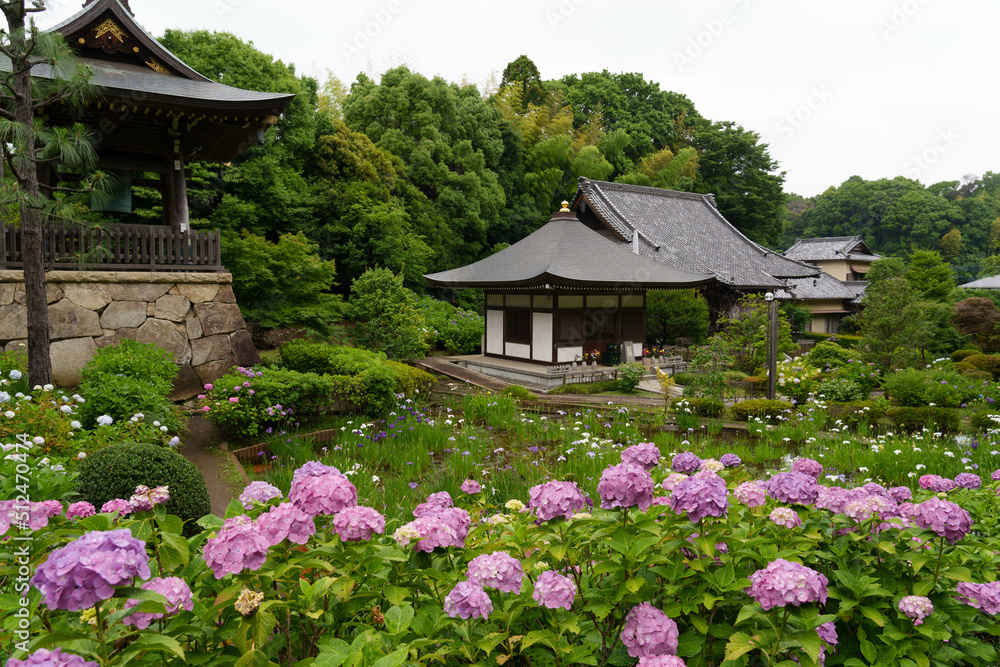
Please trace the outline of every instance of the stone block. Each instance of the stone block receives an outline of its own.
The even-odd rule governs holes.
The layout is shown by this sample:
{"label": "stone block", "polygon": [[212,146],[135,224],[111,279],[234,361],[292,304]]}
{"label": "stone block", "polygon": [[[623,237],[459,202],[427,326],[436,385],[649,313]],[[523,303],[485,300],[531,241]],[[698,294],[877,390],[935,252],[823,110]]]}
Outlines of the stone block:
{"label": "stone block", "polygon": [[191,366],[186,365],[180,367],[178,372],[173,381],[173,388],[169,398],[172,401],[183,401],[195,397],[203,392],[203,386],[196,372]]}
{"label": "stone block", "polygon": [[230,335],[230,344],[239,365],[248,367],[261,363],[261,358],[250,334],[245,329],[237,331]]}
{"label": "stone block", "polygon": [[169,289],[168,294],[173,295],[180,295],[180,292],[177,285],[174,285]]}
{"label": "stone block", "polygon": [[234,303],[205,302],[194,306],[195,311],[201,322],[203,333],[207,336],[224,333],[229,333],[241,329],[245,329],[245,322],[238,306]]}
{"label": "stone block", "polygon": [[[54,303],[63,298],[63,291],[59,284],[48,282],[46,284],[46,302],[50,304]],[[26,290],[23,282],[15,284],[14,301],[21,304],[26,304]]]}
{"label": "stone block", "polygon": [[4,306],[12,304],[14,302],[15,288],[15,283],[0,283],[0,306]]}
{"label": "stone block", "polygon": [[220,303],[236,303],[236,298],[231,285],[228,284],[224,285],[220,285],[218,292],[214,300]]}
{"label": "stone block", "polygon": [[103,328],[117,330],[124,328],[136,328],[140,326],[146,321],[147,303],[140,301],[114,301],[107,306],[101,315],[100,322]]}
{"label": "stone block", "polygon": [[191,304],[188,298],[184,296],[167,294],[159,298],[155,303],[155,317],[158,319],[164,319],[176,322],[183,322],[190,310]]}
{"label": "stone block", "polygon": [[116,331],[117,335],[122,339],[135,340],[137,339],[138,332],[138,328],[123,328]]}
{"label": "stone block", "polygon": [[18,351],[27,351],[27,339],[23,339],[21,340],[14,340],[10,341],[5,345],[4,350],[5,352]]}
{"label": "stone block", "polygon": [[169,291],[171,284],[142,283],[127,284],[117,283],[113,283],[109,285],[109,291],[111,298],[115,301],[133,301],[154,302]]}
{"label": "stone block", "polygon": [[155,317],[155,302],[151,302],[147,304],[146,313],[147,317],[151,318]]}
{"label": "stone block", "polygon": [[80,337],[53,342],[50,346],[50,356],[52,368],[52,379],[58,384],[63,387],[79,384],[81,377],[80,372],[92,359],[97,349],[93,337]]}
{"label": "stone block", "polygon": [[191,360],[191,349],[184,326],[170,321],[157,319],[148,319],[138,330],[136,341],[144,343],[153,343],[168,351],[177,365],[188,365]]}
{"label": "stone block", "polygon": [[238,365],[234,355],[230,355],[222,360],[213,361],[194,367],[199,380],[202,385],[213,382],[226,373],[231,367]]}
{"label": "stone block", "polygon": [[13,303],[8,305],[0,306],[0,340],[23,339],[27,337],[27,310],[26,306],[17,303]]}
{"label": "stone block", "polygon": [[100,311],[111,302],[110,294],[107,286],[102,284],[78,283],[67,283],[62,285],[62,288],[66,298],[80,306],[95,311]]}
{"label": "stone block", "polygon": [[222,334],[201,338],[191,341],[192,358],[191,361],[192,366],[199,366],[208,362],[224,359],[232,353],[232,349],[229,336]]}
{"label": "stone block", "polygon": [[194,304],[214,301],[219,291],[219,284],[179,284],[177,288],[180,294],[185,296]]}
{"label": "stone block", "polygon": [[114,331],[108,332],[106,330],[104,336],[95,339],[95,344],[98,349],[102,349],[108,347],[116,345],[121,341],[120,335]]}
{"label": "stone block", "polygon": [[68,299],[64,299],[48,307],[50,338],[54,340],[99,336],[103,336],[103,330],[97,313],[74,303]]}
{"label": "stone block", "polygon": [[202,337],[204,332],[202,328],[201,321],[192,309],[187,316],[186,325],[189,339],[194,340]]}

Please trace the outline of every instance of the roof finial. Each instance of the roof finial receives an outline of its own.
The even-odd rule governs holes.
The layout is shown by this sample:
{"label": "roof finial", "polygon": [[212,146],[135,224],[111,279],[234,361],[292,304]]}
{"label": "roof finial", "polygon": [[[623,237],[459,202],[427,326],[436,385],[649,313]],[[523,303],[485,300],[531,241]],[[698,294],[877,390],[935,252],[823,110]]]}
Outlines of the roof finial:
{"label": "roof finial", "polygon": [[569,202],[565,200],[561,202],[561,208],[559,212],[570,212],[569,206]]}

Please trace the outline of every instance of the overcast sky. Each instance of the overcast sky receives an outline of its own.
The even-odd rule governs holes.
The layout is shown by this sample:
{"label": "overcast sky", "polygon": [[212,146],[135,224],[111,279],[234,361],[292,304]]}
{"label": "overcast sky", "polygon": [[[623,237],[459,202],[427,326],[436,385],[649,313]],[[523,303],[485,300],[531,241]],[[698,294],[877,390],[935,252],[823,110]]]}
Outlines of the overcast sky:
{"label": "overcast sky", "polygon": [[[1000,88],[995,84],[1000,62],[996,31],[1000,24],[1000,3],[992,0],[705,0],[697,2],[616,0],[352,0],[130,0],[138,20],[156,37],[168,27],[232,32],[304,73],[323,78],[327,69],[349,84],[361,70],[376,75],[393,65],[406,64],[421,74],[482,85],[519,55],[528,54],[546,80],[584,71],[640,72],[664,89],[686,94],[705,118],[735,121],[760,134],[786,174],[786,190],[811,197],[857,173],[867,179],[905,175],[927,184],[1000,169],[1000,134],[994,126],[1000,110]],[[39,18],[43,28],[78,12],[82,0],[47,0],[50,10]]]}

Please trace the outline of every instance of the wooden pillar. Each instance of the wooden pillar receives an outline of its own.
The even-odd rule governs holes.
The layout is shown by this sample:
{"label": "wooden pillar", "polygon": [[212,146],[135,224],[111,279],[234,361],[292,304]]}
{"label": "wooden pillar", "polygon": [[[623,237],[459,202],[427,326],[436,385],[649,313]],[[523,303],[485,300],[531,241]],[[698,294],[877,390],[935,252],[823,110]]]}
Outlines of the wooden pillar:
{"label": "wooden pillar", "polygon": [[189,231],[189,215],[184,161],[179,134],[171,132],[173,139],[173,151],[165,178],[167,182],[167,192],[170,200],[173,217],[169,224],[178,232],[185,233]]}

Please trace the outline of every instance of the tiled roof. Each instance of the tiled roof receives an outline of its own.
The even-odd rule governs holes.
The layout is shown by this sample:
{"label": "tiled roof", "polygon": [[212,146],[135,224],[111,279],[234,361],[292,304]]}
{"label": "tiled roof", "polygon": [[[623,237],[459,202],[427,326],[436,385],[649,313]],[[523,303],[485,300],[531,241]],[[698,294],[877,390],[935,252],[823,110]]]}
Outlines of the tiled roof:
{"label": "tiled roof", "polygon": [[967,283],[958,286],[958,288],[969,289],[1000,289],[1000,275],[980,279]]}
{"label": "tiled roof", "polygon": [[860,305],[868,284],[866,281],[844,281],[843,283],[855,296],[850,303],[856,305]]}
{"label": "tiled roof", "polygon": [[826,273],[821,273],[817,278],[801,278],[788,280],[788,289],[795,300],[799,301],[818,300],[832,300],[845,299],[852,300],[856,294],[841,281]]}
{"label": "tiled roof", "polygon": [[819,269],[786,258],[753,242],[733,227],[716,208],[712,196],[647,187],[581,179],[572,209],[582,212],[587,206],[625,242],[631,242],[634,229],[639,231],[639,254],[659,263],[696,273],[710,273],[727,286],[763,289],[783,287],[784,279],[818,275]]}
{"label": "tiled roof", "polygon": [[804,239],[797,239],[795,244],[783,253],[786,258],[809,262],[829,260],[851,260],[872,262],[882,258],[881,256],[871,252],[860,236],[827,237]]}
{"label": "tiled roof", "polygon": [[580,222],[574,213],[564,212],[555,215],[550,222],[524,239],[478,262],[451,270],[424,276],[434,284],[452,287],[531,287],[545,285],[580,287],[603,287],[619,289],[674,288],[696,287],[710,282],[715,278],[710,274],[683,271],[640,257],[621,244],[608,239]]}

